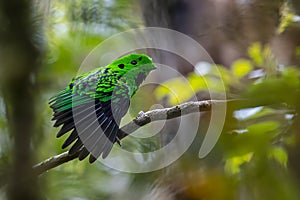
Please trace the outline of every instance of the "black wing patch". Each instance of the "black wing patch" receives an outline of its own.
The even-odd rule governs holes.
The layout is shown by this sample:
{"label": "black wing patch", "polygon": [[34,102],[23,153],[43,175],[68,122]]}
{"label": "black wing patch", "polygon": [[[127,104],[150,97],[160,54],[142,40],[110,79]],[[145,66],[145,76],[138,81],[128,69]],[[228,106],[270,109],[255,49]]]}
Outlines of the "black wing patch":
{"label": "black wing patch", "polygon": [[[77,96],[75,99],[69,91],[68,94],[63,93],[50,100],[50,106],[54,112],[52,120],[56,121],[54,125],[56,127],[63,125],[57,135],[58,138],[71,131],[70,134],[61,147],[65,148],[72,144],[73,144],[69,151],[70,155],[80,151],[79,160],[82,160],[90,154],[89,162],[92,163],[102,154],[102,158],[106,158],[111,150],[114,143],[118,141],[119,125],[121,119],[126,113],[128,109],[130,97],[129,94],[129,88],[124,84],[115,88],[122,90],[121,94],[112,93],[112,99],[103,103],[97,99],[93,99],[87,96],[78,98]],[[75,103],[77,100],[85,103],[82,104]],[[70,102],[73,106],[67,106]],[[87,100],[83,99],[85,98],[90,98]],[[68,108],[63,110],[62,108]]]}

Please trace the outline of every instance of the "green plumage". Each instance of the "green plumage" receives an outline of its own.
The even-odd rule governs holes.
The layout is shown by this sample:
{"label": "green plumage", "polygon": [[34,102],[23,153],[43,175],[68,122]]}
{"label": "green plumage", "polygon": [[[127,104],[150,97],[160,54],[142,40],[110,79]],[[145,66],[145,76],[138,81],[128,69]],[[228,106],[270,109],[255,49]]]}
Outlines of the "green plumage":
{"label": "green plumage", "polygon": [[90,154],[90,162],[93,162],[102,154],[103,159],[107,156],[115,142],[118,142],[119,124],[122,118],[128,110],[130,99],[135,93],[139,86],[147,76],[151,70],[155,69],[152,59],[143,54],[132,54],[119,58],[109,65],[95,69],[89,72],[73,78],[66,88],[50,99],[50,106],[54,112],[52,120],[56,121],[54,125],[56,127],[63,125],[57,135],[59,137],[72,130],[72,131],[62,147],[65,148],[75,142],[69,151],[70,154],[80,151],[79,159],[82,160]]}

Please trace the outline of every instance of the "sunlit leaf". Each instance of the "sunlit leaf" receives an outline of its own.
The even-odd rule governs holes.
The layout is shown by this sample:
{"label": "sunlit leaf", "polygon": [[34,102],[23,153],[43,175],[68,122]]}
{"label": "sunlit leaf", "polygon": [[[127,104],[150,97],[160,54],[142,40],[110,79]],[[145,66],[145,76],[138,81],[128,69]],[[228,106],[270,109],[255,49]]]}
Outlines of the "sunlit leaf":
{"label": "sunlit leaf", "polygon": [[262,51],[262,47],[260,43],[256,42],[257,43],[253,43],[248,49],[248,53],[249,57],[253,60],[256,65],[261,66],[263,63]]}
{"label": "sunlit leaf", "polygon": [[223,93],[224,91],[224,87],[226,90],[226,85],[220,77],[216,76],[210,74],[205,76],[200,76],[194,73],[190,73],[188,77],[188,80],[190,84],[194,91],[198,92],[199,91],[207,91],[217,93]]}
{"label": "sunlit leaf", "polygon": [[194,94],[195,96],[195,92],[188,81],[189,80],[187,80],[183,78],[173,78],[161,84],[157,88],[154,92],[154,94],[158,100],[161,100],[165,98],[168,100],[169,105],[175,105],[179,103],[181,103],[190,99]]}
{"label": "sunlit leaf", "polygon": [[229,174],[236,174],[240,173],[241,169],[240,169],[243,164],[250,162],[251,158],[253,157],[253,153],[252,152],[239,156],[237,156],[226,159],[225,164],[225,171]]}
{"label": "sunlit leaf", "polygon": [[235,61],[232,65],[232,71],[235,76],[240,78],[243,77],[252,71],[253,67],[251,62],[249,60],[243,59],[239,59]]}
{"label": "sunlit leaf", "polygon": [[282,8],[281,11],[281,20],[279,25],[277,31],[279,34],[283,32],[293,23],[295,15],[292,10],[293,8],[290,7],[290,4],[286,3],[285,3]]}
{"label": "sunlit leaf", "polygon": [[194,73],[190,73],[188,77],[188,79],[192,88],[196,91],[207,89],[207,84],[206,86],[205,78],[202,76],[198,75]]}
{"label": "sunlit leaf", "polygon": [[280,147],[272,147],[269,151],[269,155],[268,153],[269,158],[272,158],[279,162],[282,166],[287,167],[288,156],[286,150],[284,148]]}
{"label": "sunlit leaf", "polygon": [[290,13],[288,15],[287,13],[284,17],[283,15],[281,22],[277,31],[279,33],[281,33],[286,30],[286,28],[290,26],[293,22],[294,17],[295,15]]}

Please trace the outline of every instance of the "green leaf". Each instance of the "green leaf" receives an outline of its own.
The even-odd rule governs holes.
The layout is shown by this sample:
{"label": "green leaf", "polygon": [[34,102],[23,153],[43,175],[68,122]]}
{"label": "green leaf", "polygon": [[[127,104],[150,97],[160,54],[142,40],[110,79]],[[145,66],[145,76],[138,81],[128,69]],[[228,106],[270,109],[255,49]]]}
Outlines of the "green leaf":
{"label": "green leaf", "polygon": [[253,43],[248,49],[248,53],[249,57],[253,60],[256,65],[261,66],[263,63],[262,51],[262,47],[260,43],[256,42],[257,43]]}
{"label": "green leaf", "polygon": [[190,73],[188,77],[188,79],[192,88],[196,91],[202,90],[206,90],[207,88],[206,81],[205,83],[205,78],[202,76],[200,76],[194,73]]}
{"label": "green leaf", "polygon": [[280,127],[280,123],[275,121],[267,121],[269,122],[265,122],[254,124],[247,127],[249,128],[247,128],[251,134],[252,133],[258,134],[271,132],[276,130]]}
{"label": "green leaf", "polygon": [[231,158],[226,159],[225,164],[225,171],[229,174],[236,174],[240,173],[240,169],[242,164],[250,162],[251,158],[253,157],[253,153],[251,152],[240,156],[236,156]]}
{"label": "green leaf", "polygon": [[297,68],[291,67],[287,67],[287,69],[286,67],[282,73],[282,76],[283,78],[290,87],[294,87],[295,89],[300,86],[300,81],[299,76],[300,78],[300,72]]}
{"label": "green leaf", "polygon": [[235,135],[236,136],[232,137],[230,141],[228,141],[228,146],[230,147],[227,151],[227,155],[230,156],[239,156],[243,155],[247,153],[254,152],[260,154],[266,152],[266,150],[270,148],[271,142],[273,138],[277,136],[277,130],[280,126],[278,122],[272,121],[267,121],[269,122],[264,122],[251,125],[247,127],[247,131],[244,131],[244,133]]}
{"label": "green leaf", "polygon": [[195,92],[187,79],[181,78],[174,78],[162,83],[159,87],[158,86],[154,92],[155,97],[159,100],[163,100],[162,99],[167,97],[169,105],[175,105],[183,102],[189,100],[194,94],[195,96]]}
{"label": "green leaf", "polygon": [[284,103],[296,104],[297,100],[297,96],[299,85],[297,78],[279,77],[281,78],[269,78],[260,82],[256,84],[251,85],[248,89],[246,96],[249,100],[249,103],[251,100],[251,106],[260,106],[281,103],[286,102]]}
{"label": "green leaf", "polygon": [[193,90],[197,92],[198,91],[207,91],[216,93],[220,93],[224,92],[224,87],[226,87],[226,84],[223,83],[221,79],[215,76],[208,75],[204,77],[203,77],[196,75],[189,75],[188,79]]}
{"label": "green leaf", "polygon": [[268,155],[269,158],[273,158],[274,159],[283,166],[286,167],[287,167],[288,156],[286,150],[284,148],[280,147],[274,147],[270,149]]}
{"label": "green leaf", "polygon": [[282,17],[284,19],[282,19],[278,29],[277,32],[280,33],[284,32],[288,26],[289,27],[293,22],[293,20],[295,15],[290,13]]}
{"label": "green leaf", "polygon": [[253,67],[251,62],[249,60],[243,59],[239,59],[235,61],[232,65],[232,71],[235,76],[239,78],[243,77],[248,74],[248,73],[252,71]]}
{"label": "green leaf", "polygon": [[293,23],[295,15],[293,12],[293,10],[290,5],[291,4],[286,3],[284,4],[283,5],[281,9],[281,20],[277,30],[278,34],[282,33],[283,32]]}
{"label": "green leaf", "polygon": [[224,85],[225,83],[225,87],[229,85],[230,85],[234,86],[239,84],[239,80],[238,78],[233,76],[231,71],[223,66],[221,65],[216,65],[217,68],[219,73],[220,73],[221,77],[221,80],[222,78]]}

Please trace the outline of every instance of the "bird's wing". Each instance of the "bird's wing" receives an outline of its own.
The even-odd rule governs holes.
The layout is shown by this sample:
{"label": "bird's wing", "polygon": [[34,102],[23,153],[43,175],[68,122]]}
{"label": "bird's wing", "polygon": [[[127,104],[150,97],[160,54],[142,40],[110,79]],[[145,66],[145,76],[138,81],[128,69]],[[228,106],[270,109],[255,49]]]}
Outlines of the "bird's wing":
{"label": "bird's wing", "polygon": [[112,148],[113,144],[119,139],[116,138],[119,130],[119,124],[122,118],[126,113],[128,109],[130,100],[129,89],[125,83],[120,83],[115,87],[114,91],[104,93],[98,90],[95,97],[100,97],[107,101],[102,101],[98,98],[94,98],[88,95],[75,94],[69,90],[64,90],[50,100],[50,106],[54,112],[52,120],[56,121],[54,125],[56,127],[63,125],[57,135],[58,138],[71,130],[71,133],[64,143],[62,148],[65,148],[76,141],[69,151],[71,154],[80,150],[81,152],[78,158],[81,160],[88,156],[91,152],[90,162],[94,162],[101,154],[103,158],[107,157]]}

